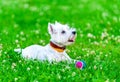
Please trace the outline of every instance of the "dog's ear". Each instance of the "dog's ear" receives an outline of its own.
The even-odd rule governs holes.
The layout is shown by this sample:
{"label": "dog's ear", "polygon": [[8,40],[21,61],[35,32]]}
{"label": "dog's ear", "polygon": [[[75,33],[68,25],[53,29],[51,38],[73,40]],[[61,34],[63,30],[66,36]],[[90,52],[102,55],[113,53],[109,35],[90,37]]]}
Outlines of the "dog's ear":
{"label": "dog's ear", "polygon": [[53,34],[54,32],[54,25],[50,23],[48,23],[48,28],[49,34]]}

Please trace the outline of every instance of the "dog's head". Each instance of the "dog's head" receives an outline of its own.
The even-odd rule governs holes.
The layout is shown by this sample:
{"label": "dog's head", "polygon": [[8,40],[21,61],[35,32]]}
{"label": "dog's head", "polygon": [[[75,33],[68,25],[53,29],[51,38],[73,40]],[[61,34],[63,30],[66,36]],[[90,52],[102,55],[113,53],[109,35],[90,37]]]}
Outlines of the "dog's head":
{"label": "dog's head", "polygon": [[48,25],[48,29],[49,33],[51,36],[51,41],[55,42],[56,43],[61,46],[65,46],[70,44],[74,42],[76,37],[76,32],[75,28],[71,28],[67,25],[64,25],[57,22],[54,23],[56,24],[49,23]]}

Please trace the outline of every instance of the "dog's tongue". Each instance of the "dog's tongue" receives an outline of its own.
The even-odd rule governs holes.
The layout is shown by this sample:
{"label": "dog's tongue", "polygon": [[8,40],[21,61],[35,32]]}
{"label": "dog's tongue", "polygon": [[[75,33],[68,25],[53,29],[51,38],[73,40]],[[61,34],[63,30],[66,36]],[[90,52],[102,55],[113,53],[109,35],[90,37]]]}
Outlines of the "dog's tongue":
{"label": "dog's tongue", "polygon": [[71,42],[74,42],[75,36],[73,36],[67,41]]}

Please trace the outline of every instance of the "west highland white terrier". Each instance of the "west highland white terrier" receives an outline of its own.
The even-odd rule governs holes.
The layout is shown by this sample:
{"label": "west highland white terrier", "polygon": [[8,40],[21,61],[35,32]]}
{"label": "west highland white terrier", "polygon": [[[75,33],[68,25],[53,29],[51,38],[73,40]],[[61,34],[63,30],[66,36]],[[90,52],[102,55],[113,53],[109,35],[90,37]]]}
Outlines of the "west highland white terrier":
{"label": "west highland white terrier", "polygon": [[51,34],[51,39],[49,44],[45,46],[36,45],[32,45],[27,47],[23,49],[15,49],[14,51],[18,53],[21,53],[22,57],[29,59],[37,59],[41,61],[55,62],[66,61],[71,62],[74,60],[70,58],[65,51],[67,45],[68,45],[72,44],[75,40],[77,34],[76,33],[76,32],[75,28],[70,28],[68,25],[64,25],[57,22],[54,23],[56,24],[48,23],[48,29],[50,36]]}

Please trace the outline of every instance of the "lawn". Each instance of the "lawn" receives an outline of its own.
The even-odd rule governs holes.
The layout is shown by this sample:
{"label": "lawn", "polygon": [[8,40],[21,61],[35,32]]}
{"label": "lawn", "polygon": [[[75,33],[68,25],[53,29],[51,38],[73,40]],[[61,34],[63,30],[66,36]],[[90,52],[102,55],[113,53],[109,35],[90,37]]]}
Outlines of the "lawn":
{"label": "lawn", "polygon": [[[112,82],[120,82],[120,6],[120,0],[74,0],[76,1],[70,0],[0,0],[0,82],[56,82]],[[83,70],[77,69],[74,64],[69,64],[62,62],[54,64],[50,64],[47,62],[42,63],[37,60],[26,60],[20,56],[20,54],[15,53],[14,50],[16,48],[24,48],[27,46],[34,44],[44,45],[48,44],[50,40],[50,36],[47,30],[48,22],[55,23],[53,22],[57,21],[63,24],[68,24],[68,25],[77,29],[77,37],[75,43],[72,45],[67,47],[67,52],[71,58],[80,60],[84,60],[88,66]]]}

